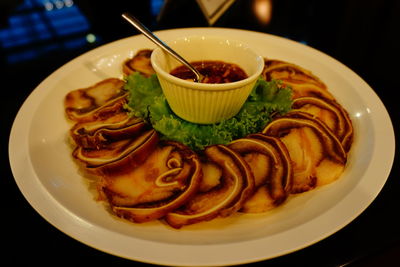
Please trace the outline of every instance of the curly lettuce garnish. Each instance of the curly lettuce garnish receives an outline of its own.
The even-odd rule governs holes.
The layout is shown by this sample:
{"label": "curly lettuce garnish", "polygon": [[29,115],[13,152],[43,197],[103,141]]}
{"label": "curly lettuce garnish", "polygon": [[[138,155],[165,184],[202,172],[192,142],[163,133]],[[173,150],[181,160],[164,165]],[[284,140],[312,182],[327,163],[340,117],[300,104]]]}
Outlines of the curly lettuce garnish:
{"label": "curly lettuce garnish", "polygon": [[227,120],[222,121],[216,124],[202,125],[188,122],[175,115],[170,108],[162,91],[162,90],[155,74],[147,78],[138,73],[134,73],[126,77],[125,89],[130,92],[127,106],[132,116],[140,117],[151,123],[154,129],[160,133],[164,139],[172,140],[180,142],[188,146],[194,150],[203,150],[207,145],[222,144],[227,144],[233,140],[240,138],[252,133],[260,132],[271,120],[273,114],[277,113],[284,114],[290,110],[292,103],[291,97],[292,93],[291,89],[287,88],[283,88],[281,82],[277,80],[273,80],[268,82],[261,78],[259,78],[251,93],[243,106],[237,115]]}

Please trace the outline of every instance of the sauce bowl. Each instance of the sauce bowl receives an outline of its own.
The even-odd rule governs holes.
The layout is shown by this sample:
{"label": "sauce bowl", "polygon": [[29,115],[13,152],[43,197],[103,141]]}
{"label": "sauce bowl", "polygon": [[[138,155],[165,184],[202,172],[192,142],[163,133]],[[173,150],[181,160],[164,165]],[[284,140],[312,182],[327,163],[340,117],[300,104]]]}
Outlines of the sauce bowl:
{"label": "sauce bowl", "polygon": [[229,83],[220,83],[216,84],[200,83],[184,80],[171,75],[170,72],[181,64],[171,56],[159,48],[156,48],[151,55],[151,63],[156,73],[165,96],[173,112],[178,116],[187,121],[200,124],[213,124],[230,118],[237,114],[252,90],[264,67],[264,59],[245,43],[224,37],[214,36],[199,36],[182,37],[168,42],[168,45],[183,57],[189,62],[198,61],[222,61],[227,63],[236,64],[246,72],[247,78],[242,80]]}

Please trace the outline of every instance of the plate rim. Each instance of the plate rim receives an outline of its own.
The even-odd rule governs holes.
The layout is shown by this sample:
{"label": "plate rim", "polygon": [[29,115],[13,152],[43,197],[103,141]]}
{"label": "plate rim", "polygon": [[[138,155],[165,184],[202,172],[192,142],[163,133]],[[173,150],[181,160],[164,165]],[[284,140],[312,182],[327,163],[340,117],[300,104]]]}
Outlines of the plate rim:
{"label": "plate rim", "polygon": [[[30,205],[48,222],[62,232],[80,242],[109,254],[133,260],[149,263],[167,265],[171,264],[176,265],[224,265],[253,262],[273,258],[296,251],[311,245],[337,232],[356,218],[371,204],[380,192],[389,176],[394,159],[395,147],[394,131],[390,116],[376,92],[359,76],[349,68],[332,57],[316,49],[279,36],[248,30],[225,28],[200,28],[186,28],[162,30],[155,33],[162,35],[166,35],[177,32],[208,31],[216,32],[227,31],[231,33],[239,32],[243,34],[252,34],[270,38],[282,42],[301,46],[308,51],[322,55],[344,70],[348,71],[369,89],[369,94],[375,101],[376,108],[382,112],[384,119],[378,123],[384,125],[390,133],[388,140],[392,145],[387,153],[390,160],[386,162],[384,177],[374,190],[374,194],[359,207],[357,212],[348,216],[337,225],[324,235],[310,236],[308,242],[301,242],[285,250],[280,250],[267,257],[260,255],[241,255],[231,258],[208,257],[204,262],[199,262],[197,257],[193,262],[189,257],[184,257],[178,260],[172,258],[167,252],[157,259],[151,259],[148,254],[130,256],[128,251],[119,251],[100,241],[96,244],[88,237],[92,234],[91,225],[71,213],[53,198],[40,182],[22,178],[28,175],[36,175],[33,169],[32,162],[28,158],[27,169],[18,171],[17,166],[21,160],[27,160],[26,156],[20,149],[16,149],[16,145],[21,146],[21,142],[28,147],[28,138],[18,137],[18,133],[25,127],[31,127],[22,124],[23,120],[22,116],[26,110],[34,106],[34,100],[40,98],[46,91],[44,85],[54,79],[53,83],[62,76],[63,70],[71,67],[82,59],[110,47],[135,38],[142,38],[139,34],[102,45],[71,60],[53,72],[36,87],[26,99],[17,113],[10,132],[9,143],[9,159],[12,172],[18,187]],[[201,250],[205,253],[215,251],[216,247],[234,251],[245,244],[249,249],[259,244],[260,239],[240,242],[233,244],[221,244],[202,246]],[[200,247],[175,244],[169,244],[168,252],[176,250],[183,254],[189,254],[194,248],[198,254]],[[40,205],[45,201],[54,209],[60,209],[59,218],[49,215],[45,208]],[[103,229],[107,238],[118,240],[125,238],[122,234]],[[160,243],[139,239],[142,246],[151,247]],[[61,218],[72,224],[66,228],[66,224],[60,222]],[[333,214],[328,211],[323,215],[330,218]],[[37,190],[34,192],[30,191],[26,183]],[[348,196],[340,201],[344,203]],[[296,229],[288,229],[289,232]],[[275,238],[279,237],[278,233]]]}

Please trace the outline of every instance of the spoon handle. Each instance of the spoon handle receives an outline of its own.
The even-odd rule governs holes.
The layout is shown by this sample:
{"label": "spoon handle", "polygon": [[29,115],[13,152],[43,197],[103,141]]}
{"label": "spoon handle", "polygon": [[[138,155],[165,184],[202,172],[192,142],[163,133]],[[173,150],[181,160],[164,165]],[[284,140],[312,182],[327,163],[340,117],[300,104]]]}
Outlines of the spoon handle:
{"label": "spoon handle", "polygon": [[137,19],[133,16],[128,13],[124,13],[123,12],[122,17],[130,23],[138,30],[143,34],[149,39],[165,51],[170,54],[176,59],[191,70],[191,71],[195,73],[197,82],[201,82],[203,78],[203,75],[202,75],[189,63],[166,44],[161,40],[146,27]]}

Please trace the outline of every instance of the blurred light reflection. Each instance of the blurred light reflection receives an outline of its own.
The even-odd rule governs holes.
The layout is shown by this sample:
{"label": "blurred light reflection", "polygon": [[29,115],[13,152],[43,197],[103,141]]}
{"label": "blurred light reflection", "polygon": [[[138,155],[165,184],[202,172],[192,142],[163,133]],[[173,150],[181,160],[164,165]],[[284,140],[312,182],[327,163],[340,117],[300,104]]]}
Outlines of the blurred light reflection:
{"label": "blurred light reflection", "polygon": [[15,63],[33,59],[44,55],[45,53],[55,49],[75,49],[96,41],[96,38],[86,38],[90,27],[89,22],[72,0],[26,0],[17,7],[15,11],[8,19],[8,27],[0,29],[0,48],[5,49],[7,63]]}
{"label": "blurred light reflection", "polygon": [[254,0],[253,5],[254,14],[255,14],[260,24],[264,25],[264,26],[270,23],[272,16],[272,0]]}
{"label": "blurred light reflection", "polygon": [[91,33],[90,33],[86,35],[86,39],[88,43],[94,43],[96,40],[96,35],[95,35]]}
{"label": "blurred light reflection", "polygon": [[[0,47],[5,53],[4,58],[8,64],[13,64],[42,57],[51,51],[60,50],[74,50],[84,48],[90,48],[99,44],[103,41],[103,36],[91,34],[92,26],[88,19],[73,0],[23,0],[15,9],[9,17],[4,27],[0,28]],[[150,11],[152,16],[156,17],[159,13],[165,1],[166,0],[150,0]]]}

